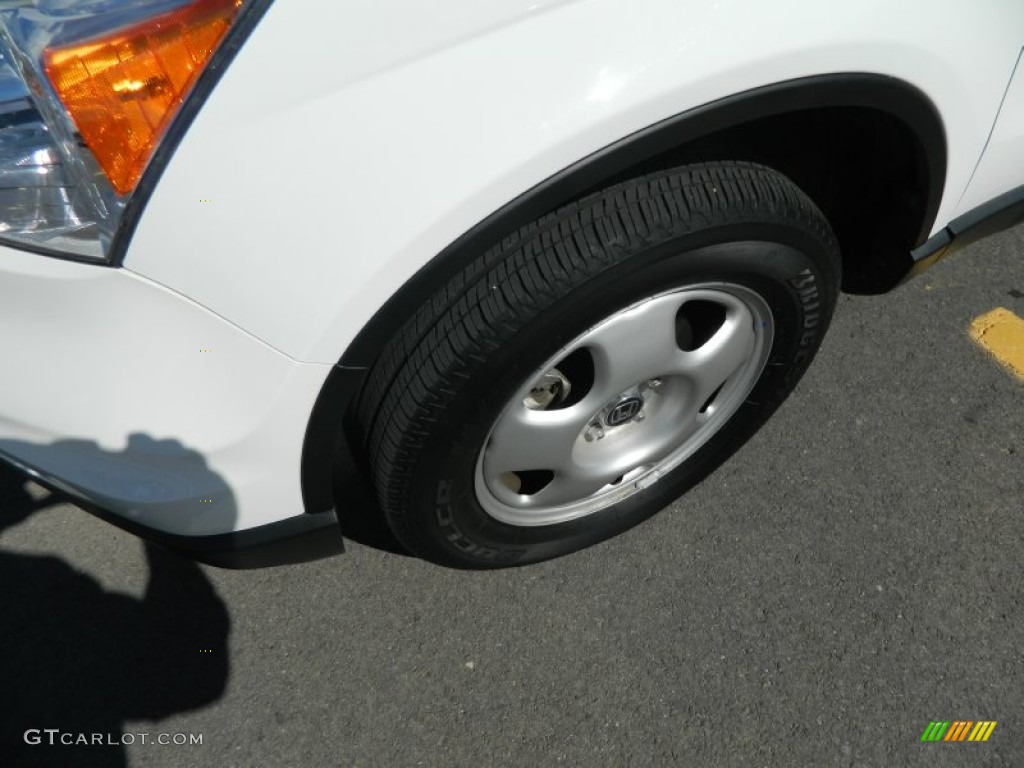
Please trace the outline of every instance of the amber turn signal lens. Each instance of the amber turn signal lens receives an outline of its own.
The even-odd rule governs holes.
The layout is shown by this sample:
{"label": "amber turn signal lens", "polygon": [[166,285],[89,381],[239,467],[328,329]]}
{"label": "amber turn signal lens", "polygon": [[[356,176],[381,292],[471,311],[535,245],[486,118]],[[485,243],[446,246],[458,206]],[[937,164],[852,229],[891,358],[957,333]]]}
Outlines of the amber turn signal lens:
{"label": "amber turn signal lens", "polygon": [[134,190],[160,139],[240,10],[243,0],[197,0],[182,7],[99,37],[47,49],[42,58],[48,78],[88,147],[118,194],[125,195]]}

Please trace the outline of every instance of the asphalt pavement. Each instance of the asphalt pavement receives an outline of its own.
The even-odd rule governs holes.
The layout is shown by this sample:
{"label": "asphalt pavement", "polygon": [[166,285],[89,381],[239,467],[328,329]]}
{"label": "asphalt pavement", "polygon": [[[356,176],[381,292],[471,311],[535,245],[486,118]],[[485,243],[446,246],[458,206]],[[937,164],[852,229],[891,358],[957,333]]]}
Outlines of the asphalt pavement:
{"label": "asphalt pavement", "polygon": [[[3,582],[0,676],[7,713],[38,713],[38,729],[103,728],[126,745],[85,747],[33,746],[28,759],[38,765],[252,766],[1024,766],[1024,386],[968,336],[972,319],[1001,306],[1024,318],[1024,227],[976,245],[886,297],[843,297],[823,349],[793,396],[755,438],[708,480],[652,520],[615,540],[552,563],[490,573],[456,572],[350,540],[346,555],[313,564],[248,572],[198,568],[146,550],[138,540],[6,473],[0,474],[0,578]],[[919,739],[931,721],[997,721],[987,743],[926,742]],[[0,717],[0,758],[25,737]],[[201,745],[154,744],[159,735],[203,740]]]}

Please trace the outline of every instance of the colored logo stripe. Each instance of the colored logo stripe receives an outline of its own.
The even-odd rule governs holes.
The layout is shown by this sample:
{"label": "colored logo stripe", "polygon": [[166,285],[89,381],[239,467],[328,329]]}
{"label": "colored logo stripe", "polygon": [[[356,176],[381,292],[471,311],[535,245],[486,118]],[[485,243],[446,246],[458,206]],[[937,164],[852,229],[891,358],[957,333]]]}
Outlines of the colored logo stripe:
{"label": "colored logo stripe", "polygon": [[968,739],[970,741],[987,741],[994,729],[997,723],[996,721],[992,721],[988,722],[978,722]]}
{"label": "colored logo stripe", "polygon": [[974,723],[967,721],[954,721],[946,735],[944,741],[961,741],[966,737],[970,727]]}
{"label": "colored logo stripe", "polygon": [[973,741],[981,742],[988,740],[997,725],[997,721],[930,721],[920,738],[921,742],[929,742],[948,741],[952,742]]}

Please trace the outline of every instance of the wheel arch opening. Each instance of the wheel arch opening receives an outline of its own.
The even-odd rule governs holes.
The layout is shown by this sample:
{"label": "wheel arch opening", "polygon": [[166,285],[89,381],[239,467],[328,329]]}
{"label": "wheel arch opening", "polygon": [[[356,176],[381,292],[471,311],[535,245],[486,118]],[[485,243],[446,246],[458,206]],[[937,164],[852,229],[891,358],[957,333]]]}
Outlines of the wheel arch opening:
{"label": "wheel arch opening", "polygon": [[693,162],[732,160],[757,162],[785,174],[821,208],[836,232],[843,258],[842,288],[853,293],[882,293],[894,287],[912,266],[910,251],[927,239],[935,220],[945,181],[947,156],[946,139],[940,114],[927,96],[911,84],[876,74],[844,73],[803,78],[740,93],[682,113],[625,138],[586,157],[533,187],[464,233],[417,272],[378,311],[343,354],[310,418],[302,463],[303,494],[307,510],[318,511],[328,504],[341,450],[342,464],[357,476],[360,451],[351,431],[343,436],[342,423],[359,396],[366,371],[373,366],[380,351],[421,303],[425,302],[476,255],[525,224],[595,190],[638,175]]}

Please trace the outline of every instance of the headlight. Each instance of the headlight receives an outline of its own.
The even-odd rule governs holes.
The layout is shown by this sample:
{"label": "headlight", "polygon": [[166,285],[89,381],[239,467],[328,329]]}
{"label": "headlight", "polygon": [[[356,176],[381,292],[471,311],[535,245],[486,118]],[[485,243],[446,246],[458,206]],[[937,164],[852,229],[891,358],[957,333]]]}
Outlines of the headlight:
{"label": "headlight", "polygon": [[36,3],[0,0],[0,242],[76,258],[107,260],[123,215],[145,170],[194,85],[249,0],[46,0]]}

